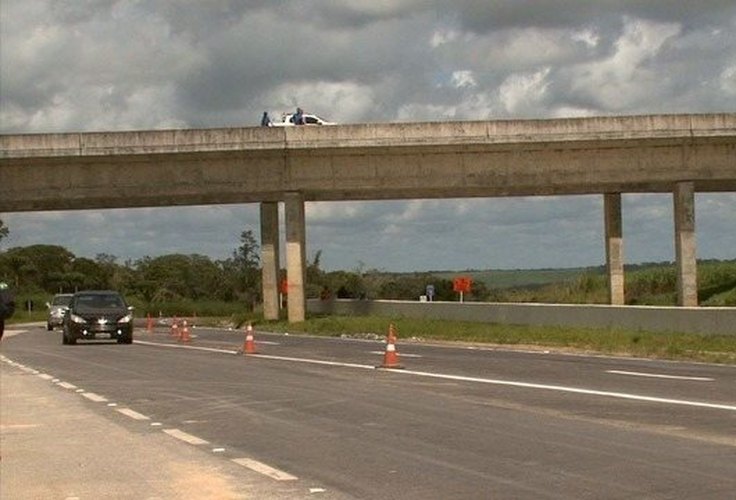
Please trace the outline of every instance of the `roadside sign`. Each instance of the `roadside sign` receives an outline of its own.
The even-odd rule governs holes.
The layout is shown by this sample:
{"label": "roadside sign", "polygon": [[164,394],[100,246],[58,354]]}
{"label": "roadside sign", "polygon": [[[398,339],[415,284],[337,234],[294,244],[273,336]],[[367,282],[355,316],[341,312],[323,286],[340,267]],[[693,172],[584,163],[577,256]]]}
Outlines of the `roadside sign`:
{"label": "roadside sign", "polygon": [[464,277],[458,277],[454,278],[453,283],[453,291],[458,292],[465,293],[470,292],[472,283],[472,278],[466,276]]}
{"label": "roadside sign", "polygon": [[472,278],[466,276],[464,277],[456,277],[453,281],[453,290],[459,293],[460,302],[463,302],[464,298],[464,293],[470,292],[472,283]]}

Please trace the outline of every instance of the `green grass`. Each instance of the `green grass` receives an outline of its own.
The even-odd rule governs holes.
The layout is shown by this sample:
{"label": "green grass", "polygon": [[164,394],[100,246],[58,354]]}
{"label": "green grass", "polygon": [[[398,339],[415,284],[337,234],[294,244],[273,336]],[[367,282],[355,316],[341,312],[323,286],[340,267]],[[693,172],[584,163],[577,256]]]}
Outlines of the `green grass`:
{"label": "green grass", "polygon": [[257,327],[262,330],[328,336],[354,335],[359,337],[368,335],[382,337],[387,334],[389,322],[396,326],[399,340],[442,341],[525,347],[650,358],[697,361],[736,364],[736,336],[721,336],[675,333],[659,333],[611,329],[485,324],[436,320],[423,320],[404,318],[322,316],[308,318],[304,323],[290,324],[284,321],[258,323]]}
{"label": "green grass", "polygon": [[564,268],[562,269],[500,270],[442,271],[432,272],[431,274],[440,278],[451,280],[458,276],[471,276],[474,281],[483,283],[490,289],[500,289],[546,285],[566,282],[574,280],[582,274],[590,271],[586,268]]}

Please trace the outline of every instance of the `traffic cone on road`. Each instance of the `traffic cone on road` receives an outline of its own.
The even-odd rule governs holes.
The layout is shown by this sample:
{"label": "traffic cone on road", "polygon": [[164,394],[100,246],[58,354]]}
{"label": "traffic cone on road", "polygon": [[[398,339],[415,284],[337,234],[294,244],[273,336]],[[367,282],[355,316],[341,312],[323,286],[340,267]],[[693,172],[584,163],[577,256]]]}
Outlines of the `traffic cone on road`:
{"label": "traffic cone on road", "polygon": [[394,325],[392,322],[389,326],[389,331],[387,336],[387,340],[386,351],[385,349],[383,364],[378,367],[382,368],[397,369],[401,369],[404,367],[399,362],[399,356],[395,345],[397,337]]}
{"label": "traffic cone on road", "polygon": [[256,354],[257,352],[255,347],[255,343],[253,333],[253,329],[252,324],[248,323],[246,330],[246,335],[244,344],[243,349],[243,354]]}
{"label": "traffic cone on road", "polygon": [[179,333],[178,329],[179,327],[178,323],[178,319],[175,315],[172,319],[171,330],[170,335],[175,338],[179,338]]}
{"label": "traffic cone on road", "polygon": [[191,338],[188,325],[186,320],[184,320],[181,329],[179,341],[182,342],[187,342],[185,343],[191,342]]}
{"label": "traffic cone on road", "polygon": [[146,329],[148,333],[152,333],[153,331],[153,320],[150,313],[147,314]]}

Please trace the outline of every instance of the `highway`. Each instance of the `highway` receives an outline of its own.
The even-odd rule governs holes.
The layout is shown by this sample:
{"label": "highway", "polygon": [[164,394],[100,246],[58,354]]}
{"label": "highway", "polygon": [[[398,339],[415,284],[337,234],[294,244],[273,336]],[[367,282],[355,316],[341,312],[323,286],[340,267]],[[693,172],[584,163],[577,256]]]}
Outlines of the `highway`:
{"label": "highway", "polygon": [[397,346],[403,370],[375,369],[383,361],[384,341],[255,333],[257,355],[243,355],[244,332],[195,328],[190,343],[181,343],[162,327],[151,333],[139,328],[132,346],[104,342],[62,346],[60,333],[36,327],[2,340],[2,370],[26,370],[46,380],[59,392],[78,392],[87,410],[147,436],[165,435],[270,478],[275,485],[290,481],[303,498],[487,499],[652,498],[732,499],[736,486],[736,367],[471,346],[430,345],[400,338]]}

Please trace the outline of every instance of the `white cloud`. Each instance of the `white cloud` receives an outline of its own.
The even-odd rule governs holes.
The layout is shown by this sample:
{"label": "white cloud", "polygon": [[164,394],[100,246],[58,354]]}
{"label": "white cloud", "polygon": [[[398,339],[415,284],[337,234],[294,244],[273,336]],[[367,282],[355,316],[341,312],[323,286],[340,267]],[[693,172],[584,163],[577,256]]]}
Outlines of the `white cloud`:
{"label": "white cloud", "polygon": [[676,75],[661,75],[654,71],[649,64],[661,51],[666,42],[680,33],[681,26],[674,23],[657,23],[634,19],[627,19],[623,33],[614,44],[614,52],[607,59],[579,65],[573,72],[572,78],[573,82],[572,91],[582,93],[594,100],[607,109],[620,110],[636,105],[646,99],[651,99],[663,94],[672,83],[670,79]]}
{"label": "white cloud", "polygon": [[476,87],[477,83],[474,76],[473,71],[467,70],[459,70],[453,72],[451,78],[451,84],[456,88],[461,88],[465,87],[469,88]]}
{"label": "white cloud", "polygon": [[539,105],[545,94],[547,87],[546,79],[550,72],[550,68],[545,68],[533,73],[519,74],[512,75],[505,80],[500,88],[500,99],[508,113],[518,113],[522,115],[532,112],[533,108]]}
{"label": "white cloud", "polygon": [[597,47],[600,41],[600,37],[594,30],[590,29],[583,29],[585,30],[575,31],[571,34],[571,39],[577,42],[581,42],[589,48]]}
{"label": "white cloud", "polygon": [[452,30],[443,29],[434,32],[430,40],[430,45],[432,48],[436,48],[442,45],[452,42],[458,38],[458,32]]}
{"label": "white cloud", "polygon": [[736,97],[736,65],[724,69],[720,76],[720,88],[727,94]]}

